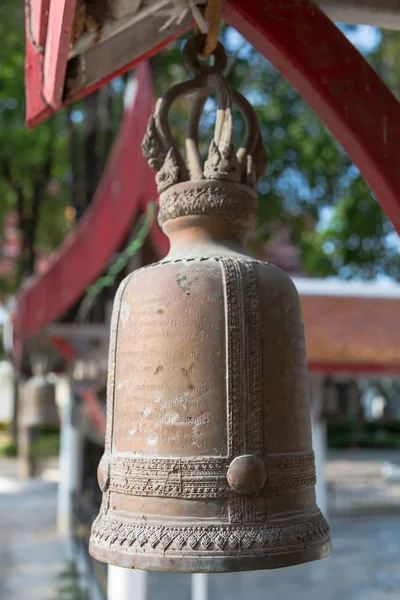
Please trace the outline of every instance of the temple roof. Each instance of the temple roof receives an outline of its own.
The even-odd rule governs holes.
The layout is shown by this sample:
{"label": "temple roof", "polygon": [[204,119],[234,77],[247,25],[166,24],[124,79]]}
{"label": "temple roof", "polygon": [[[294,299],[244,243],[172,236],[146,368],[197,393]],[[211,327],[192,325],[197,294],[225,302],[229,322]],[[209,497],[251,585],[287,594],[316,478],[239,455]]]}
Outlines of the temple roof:
{"label": "temple roof", "polygon": [[294,278],[295,283],[300,295],[305,328],[308,360],[312,370],[328,372],[346,371],[361,372],[381,372],[400,373],[400,285],[388,282],[355,282],[300,278]]}

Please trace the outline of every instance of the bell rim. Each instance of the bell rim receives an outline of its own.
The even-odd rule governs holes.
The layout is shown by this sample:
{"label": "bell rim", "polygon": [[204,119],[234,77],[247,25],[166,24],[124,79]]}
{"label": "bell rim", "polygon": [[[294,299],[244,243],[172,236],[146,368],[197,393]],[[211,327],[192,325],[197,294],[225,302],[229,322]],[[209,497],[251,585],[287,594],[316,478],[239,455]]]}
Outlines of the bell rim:
{"label": "bell rim", "polygon": [[[320,510],[316,512],[291,520],[273,521],[262,524],[246,524],[234,523],[226,524],[220,529],[227,534],[235,536],[246,535],[246,532],[253,532],[253,542],[247,545],[240,544],[233,547],[227,544],[223,547],[208,549],[201,546],[195,549],[181,546],[157,547],[158,542],[151,546],[155,524],[130,522],[132,527],[140,527],[141,532],[136,534],[140,548],[124,543],[130,536],[126,529],[127,520],[114,518],[101,513],[93,524],[88,553],[94,558],[112,565],[128,568],[189,573],[203,572],[208,573],[275,569],[318,560],[326,557],[331,552],[331,542],[329,526]],[[183,526],[171,527],[163,525],[160,538],[170,529],[180,529],[186,534],[185,539],[189,538],[191,532],[198,531],[200,535],[209,534],[210,527]],[[280,539],[276,532],[286,528],[286,534]],[[263,545],[256,541],[263,532],[265,537]],[[147,552],[144,547],[145,542],[141,536],[151,542]]]}
{"label": "bell rim", "polygon": [[221,573],[279,569],[324,559],[331,553],[332,547],[330,536],[328,539],[296,549],[291,549],[286,552],[274,553],[266,552],[260,555],[246,555],[238,552],[236,556],[229,555],[211,556],[171,556],[140,554],[134,554],[90,543],[89,552],[93,558],[111,565],[129,569],[134,569],[165,572],[186,573]]}

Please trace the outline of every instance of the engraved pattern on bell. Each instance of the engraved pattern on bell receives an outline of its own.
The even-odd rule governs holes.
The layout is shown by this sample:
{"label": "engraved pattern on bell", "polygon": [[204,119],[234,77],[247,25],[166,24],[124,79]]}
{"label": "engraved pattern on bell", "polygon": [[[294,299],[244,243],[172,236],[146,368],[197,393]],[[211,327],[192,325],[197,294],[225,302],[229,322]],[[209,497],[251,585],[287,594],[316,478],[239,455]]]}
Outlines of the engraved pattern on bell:
{"label": "engraved pattern on bell", "polygon": [[[195,58],[205,39],[195,35],[185,46],[185,59],[195,78],[169,89],[157,103],[143,145],[143,152],[156,172],[160,195],[159,221],[171,242],[167,259],[132,272],[122,283],[115,299],[110,337],[106,448],[98,476],[104,492],[101,510],[91,529],[90,552],[95,558],[123,567],[188,572],[216,572],[276,568],[323,558],[330,552],[329,528],[315,501],[315,469],[312,449],[307,367],[302,318],[298,294],[289,277],[276,267],[251,258],[243,250],[246,234],[256,223],[257,205],[256,184],[266,168],[266,156],[254,111],[242,96],[231,89],[221,73],[227,60],[221,44],[217,47],[214,66],[204,66]],[[188,126],[185,158],[175,145],[168,123],[168,112],[175,98],[195,92],[196,96]],[[215,90],[218,106],[214,136],[204,165],[198,149],[198,124],[205,99]],[[238,107],[246,122],[246,136],[237,152],[232,145],[232,103]]]}

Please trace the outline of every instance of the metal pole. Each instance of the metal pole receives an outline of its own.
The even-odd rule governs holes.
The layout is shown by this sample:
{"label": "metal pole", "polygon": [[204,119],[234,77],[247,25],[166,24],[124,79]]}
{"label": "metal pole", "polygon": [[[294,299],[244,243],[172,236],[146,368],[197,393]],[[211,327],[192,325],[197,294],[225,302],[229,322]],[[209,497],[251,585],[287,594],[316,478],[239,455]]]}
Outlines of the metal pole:
{"label": "metal pole", "polygon": [[20,396],[20,383],[18,375],[15,370],[13,373],[13,386],[12,390],[13,396],[13,409],[10,427],[11,436],[14,443],[17,449],[17,454],[19,450],[18,445],[19,441],[18,436],[18,422],[19,418]]}
{"label": "metal pole", "polygon": [[72,561],[74,553],[72,541],[73,539],[73,494],[79,491],[81,485],[82,455],[82,442],[79,425],[74,418],[74,410],[75,402],[73,393],[69,382],[67,378],[60,378],[57,384],[57,398],[61,411],[60,459],[60,478],[58,496],[58,503],[57,526],[59,535],[66,541],[66,551],[68,556]]}
{"label": "metal pole", "polygon": [[313,448],[315,456],[315,462],[317,479],[316,488],[316,495],[317,503],[320,509],[326,517],[328,508],[327,503],[327,498],[325,472],[326,450],[327,445],[326,436],[326,423],[323,416],[324,396],[323,375],[312,375],[310,379],[311,389],[312,419],[312,430]]}
{"label": "metal pole", "polygon": [[125,569],[120,567],[109,565],[108,570],[107,595],[107,600],[147,600],[148,579],[146,571]]}
{"label": "metal pole", "polygon": [[191,600],[208,600],[208,588],[209,580],[208,582],[209,575],[205,573],[198,573],[192,575],[191,580]]}

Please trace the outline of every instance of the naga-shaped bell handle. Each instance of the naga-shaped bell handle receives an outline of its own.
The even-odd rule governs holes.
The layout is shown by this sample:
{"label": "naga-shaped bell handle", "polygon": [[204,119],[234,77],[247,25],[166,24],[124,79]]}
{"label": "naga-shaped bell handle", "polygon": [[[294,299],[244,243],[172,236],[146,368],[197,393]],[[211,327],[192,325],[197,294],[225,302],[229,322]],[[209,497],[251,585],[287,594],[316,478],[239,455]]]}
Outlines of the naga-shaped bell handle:
{"label": "naga-shaped bell handle", "polygon": [[[226,66],[227,58],[222,44],[218,43],[214,53],[214,65],[204,65],[199,61],[198,56],[204,43],[204,36],[200,34],[192,37],[187,43],[184,49],[184,59],[186,65],[194,75],[194,78],[171,87],[157,102],[154,112],[149,121],[148,129],[142,145],[142,150],[152,168],[158,172],[156,176],[159,193],[176,183],[190,180],[217,179],[239,182],[254,186],[266,169],[266,155],[254,110],[242,95],[231,88],[222,73]],[[188,125],[188,133],[186,141],[186,163],[173,139],[168,118],[170,109],[176,98],[196,93]],[[198,125],[206,99],[215,90],[217,103],[217,113],[213,139],[210,145],[208,157],[203,167],[198,145]],[[238,107],[243,116],[245,124],[244,142],[236,153],[232,143],[233,132],[232,112],[232,103]]]}

